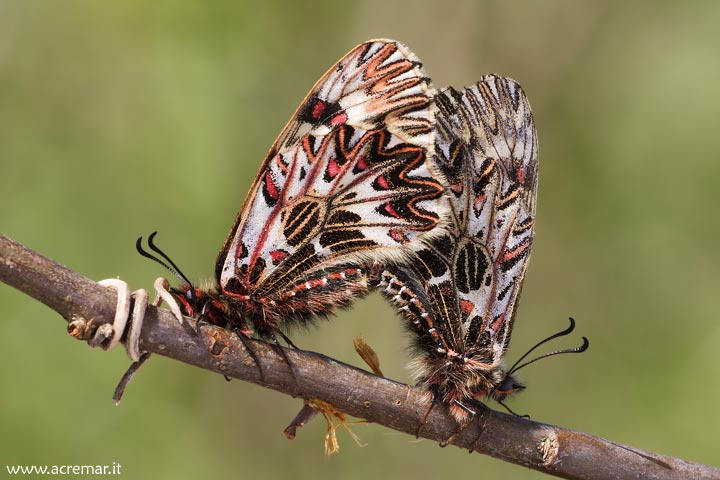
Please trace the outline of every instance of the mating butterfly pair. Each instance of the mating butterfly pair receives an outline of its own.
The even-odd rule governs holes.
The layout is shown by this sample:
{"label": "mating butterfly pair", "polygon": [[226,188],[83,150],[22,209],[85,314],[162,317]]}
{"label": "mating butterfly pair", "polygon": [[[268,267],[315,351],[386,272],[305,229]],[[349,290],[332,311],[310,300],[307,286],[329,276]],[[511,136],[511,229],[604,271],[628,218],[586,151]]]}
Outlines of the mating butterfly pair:
{"label": "mating butterfly pair", "polygon": [[[400,308],[418,342],[419,383],[429,388],[461,424],[467,421],[473,401],[487,396],[499,400],[521,387],[502,365],[513,324],[515,310],[532,243],[537,175],[537,141],[530,107],[519,85],[510,79],[490,75],[460,93],[452,89],[435,92],[416,57],[404,46],[388,39],[365,42],[348,53],[317,82],[269,151],[220,253],[215,271],[217,286],[209,290],[198,289],[180,274],[186,285],[169,291],[183,315],[198,316],[250,338],[254,334],[277,341],[285,326],[326,315],[377,287]],[[180,272],[151,242],[151,247]]]}

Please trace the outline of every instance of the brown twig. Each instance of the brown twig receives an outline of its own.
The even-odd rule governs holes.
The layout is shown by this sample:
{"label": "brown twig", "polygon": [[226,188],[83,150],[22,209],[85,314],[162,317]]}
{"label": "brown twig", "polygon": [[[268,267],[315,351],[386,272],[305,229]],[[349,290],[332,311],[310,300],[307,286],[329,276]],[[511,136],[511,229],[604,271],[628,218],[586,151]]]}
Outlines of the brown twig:
{"label": "brown twig", "polygon": [[[272,346],[260,341],[252,341],[252,347],[263,363],[264,379],[240,340],[229,331],[187,318],[181,326],[170,312],[149,306],[141,337],[142,349],[231,377],[251,382],[288,394],[321,400],[348,414],[409,434],[415,434],[419,422],[429,407],[430,399],[425,391],[373,375],[316,353],[289,349],[287,355],[295,369],[295,378],[284,360]],[[720,470],[714,468],[621,445],[591,435],[508,415],[488,409],[479,411],[476,421],[453,437],[451,444],[563,478],[578,479],[617,479],[632,478],[655,479],[720,479]],[[68,331],[77,338],[86,339],[101,325],[111,322],[116,304],[115,293],[0,234],[0,280],[24,292],[58,312],[69,322]],[[440,443],[456,432],[456,424],[442,407],[434,407],[420,436]]]}

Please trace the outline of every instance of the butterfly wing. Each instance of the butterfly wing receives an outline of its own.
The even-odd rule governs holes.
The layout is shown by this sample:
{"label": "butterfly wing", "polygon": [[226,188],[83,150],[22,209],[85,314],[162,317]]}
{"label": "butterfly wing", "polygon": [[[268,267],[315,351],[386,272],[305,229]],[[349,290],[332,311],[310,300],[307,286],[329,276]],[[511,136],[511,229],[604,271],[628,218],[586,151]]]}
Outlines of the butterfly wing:
{"label": "butterfly wing", "polygon": [[[515,310],[531,247],[534,221],[537,178],[537,140],[529,104],[520,86],[511,79],[490,75],[460,92],[448,88],[436,96],[437,114],[435,161],[446,179],[446,190],[451,203],[450,223],[441,236],[423,242],[423,247],[415,249],[415,258],[406,266],[389,266],[383,285],[396,293],[405,285],[405,301],[398,295],[392,298],[401,304],[418,336],[422,351],[443,357],[449,351],[468,356],[490,366],[499,365],[509,341]],[[394,277],[397,284],[390,289]]]}
{"label": "butterfly wing", "polygon": [[458,98],[455,131],[460,134],[464,145],[469,181],[466,185],[468,191],[458,198],[465,207],[462,213],[467,239],[456,252],[453,273],[459,295],[460,310],[465,314],[463,326],[466,347],[485,349],[490,346],[493,354],[492,364],[499,363],[508,345],[518,299],[530,255],[533,234],[537,186],[537,137],[529,102],[518,84],[510,79],[489,75],[475,85],[464,90]]}
{"label": "butterfly wing", "polygon": [[331,268],[394,254],[398,247],[429,235],[443,214],[441,198],[443,191],[439,174],[429,161],[434,147],[434,91],[415,56],[405,47],[393,41],[377,40],[361,44],[346,55],[318,81],[275,142],[264,162],[218,258],[216,273],[221,288],[227,295],[253,295],[257,297],[275,297]]}

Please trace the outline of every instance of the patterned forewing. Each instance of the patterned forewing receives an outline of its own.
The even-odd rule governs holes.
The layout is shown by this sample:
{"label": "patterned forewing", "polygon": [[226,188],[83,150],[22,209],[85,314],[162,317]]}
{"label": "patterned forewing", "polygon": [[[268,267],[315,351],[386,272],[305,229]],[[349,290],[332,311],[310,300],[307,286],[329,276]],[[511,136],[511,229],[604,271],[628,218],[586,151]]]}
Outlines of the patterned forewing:
{"label": "patterned forewing", "polygon": [[497,362],[502,356],[509,341],[517,301],[530,254],[534,224],[537,178],[537,140],[532,116],[529,104],[519,85],[510,79],[489,75],[454,97],[457,101],[456,132],[462,139],[468,178],[466,194],[453,205],[454,210],[461,208],[465,226],[462,247],[456,252],[454,277],[458,287],[461,311],[465,317],[466,349],[472,345],[481,349],[491,347]]}
{"label": "patterned forewing", "polygon": [[450,201],[450,222],[443,235],[423,242],[421,248],[414,248],[411,270],[390,265],[385,284],[391,286],[391,278],[412,292],[413,301],[423,304],[417,316],[408,301],[397,295],[392,298],[406,313],[426,350],[434,355],[445,354],[433,347],[470,356],[482,362],[495,365],[500,362],[509,339],[515,306],[529,256],[532,239],[537,175],[537,145],[532,117],[528,103],[520,87],[512,80],[490,75],[459,93],[450,87],[436,96],[437,107],[435,160],[446,181],[446,194]]}
{"label": "patterned forewing", "polygon": [[300,139],[308,135],[319,136],[326,134],[336,125],[345,123],[368,130],[383,127],[403,141],[412,140],[420,145],[432,143],[434,116],[434,110],[430,107],[434,92],[415,55],[403,45],[390,40],[377,40],[363,43],[348,53],[318,81],[297,110],[293,118],[283,130],[270,151],[282,152],[293,149]]}
{"label": "patterned forewing", "polygon": [[311,269],[321,269],[360,258],[381,257],[383,252],[420,238],[436,226],[442,214],[442,186],[428,159],[434,148],[434,92],[415,57],[402,45],[389,41],[371,41],[356,47],[327,72],[313,88],[278,138],[264,162],[218,259],[217,276],[223,291],[240,294],[270,295],[311,275]]}

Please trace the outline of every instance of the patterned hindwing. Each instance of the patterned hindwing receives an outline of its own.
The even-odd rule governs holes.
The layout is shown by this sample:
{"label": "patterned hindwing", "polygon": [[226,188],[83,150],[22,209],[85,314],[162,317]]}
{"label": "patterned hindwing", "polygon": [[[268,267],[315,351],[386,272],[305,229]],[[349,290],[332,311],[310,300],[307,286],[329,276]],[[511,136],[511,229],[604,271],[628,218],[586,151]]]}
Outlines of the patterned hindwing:
{"label": "patterned hindwing", "polygon": [[451,190],[453,217],[459,239],[454,255],[453,277],[459,296],[459,309],[462,313],[465,349],[491,349],[493,365],[499,363],[509,342],[515,310],[531,249],[535,212],[537,180],[537,138],[529,104],[520,86],[513,80],[489,74],[475,85],[464,89],[460,94],[450,89],[438,96],[439,115],[436,159],[449,178],[458,178]]}
{"label": "patterned hindwing", "polygon": [[219,256],[216,272],[220,287],[227,295],[251,295],[255,298],[276,298],[296,286],[339,264],[360,263],[395,255],[399,247],[428,236],[444,215],[442,177],[430,160],[434,151],[434,91],[415,56],[403,46],[393,41],[377,40],[359,45],[332,67],[313,88],[280,135],[267,156]]}
{"label": "patterned hindwing", "polygon": [[453,254],[456,244],[456,238],[448,232],[429,240],[424,247],[414,251],[408,262],[403,263],[389,262],[380,278],[379,286],[383,294],[399,307],[400,312],[408,319],[410,329],[415,333],[420,351],[443,357],[449,351],[461,352],[455,345],[462,345],[464,337],[461,327],[460,313],[457,308],[458,298],[451,275]]}

